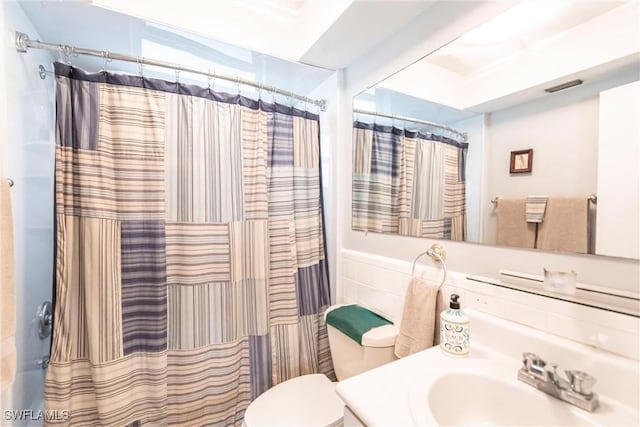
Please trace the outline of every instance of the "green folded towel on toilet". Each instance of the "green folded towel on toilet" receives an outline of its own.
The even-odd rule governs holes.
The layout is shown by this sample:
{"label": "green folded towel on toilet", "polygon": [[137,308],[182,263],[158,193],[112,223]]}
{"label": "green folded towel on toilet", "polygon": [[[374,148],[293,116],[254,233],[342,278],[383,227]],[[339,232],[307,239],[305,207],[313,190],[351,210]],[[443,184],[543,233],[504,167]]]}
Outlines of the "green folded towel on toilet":
{"label": "green folded towel on toilet", "polygon": [[380,316],[364,308],[357,305],[347,305],[335,309],[329,312],[326,317],[326,323],[337,329],[360,344],[362,344],[362,336],[371,329],[381,326],[393,324],[391,322]]}

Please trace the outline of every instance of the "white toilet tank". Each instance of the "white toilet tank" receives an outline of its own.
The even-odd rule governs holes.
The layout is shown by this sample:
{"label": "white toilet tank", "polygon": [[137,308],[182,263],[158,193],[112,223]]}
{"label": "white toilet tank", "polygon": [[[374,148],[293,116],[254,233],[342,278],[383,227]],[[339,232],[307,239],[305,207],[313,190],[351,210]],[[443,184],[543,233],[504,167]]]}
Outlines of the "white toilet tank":
{"label": "white toilet tank", "polygon": [[[336,376],[339,381],[390,362],[395,360],[394,351],[395,342],[399,331],[395,325],[386,325],[374,328],[363,335],[361,345],[334,327],[327,325],[327,329],[332,359]],[[328,312],[343,305],[339,304],[329,307],[325,313],[325,319]]]}

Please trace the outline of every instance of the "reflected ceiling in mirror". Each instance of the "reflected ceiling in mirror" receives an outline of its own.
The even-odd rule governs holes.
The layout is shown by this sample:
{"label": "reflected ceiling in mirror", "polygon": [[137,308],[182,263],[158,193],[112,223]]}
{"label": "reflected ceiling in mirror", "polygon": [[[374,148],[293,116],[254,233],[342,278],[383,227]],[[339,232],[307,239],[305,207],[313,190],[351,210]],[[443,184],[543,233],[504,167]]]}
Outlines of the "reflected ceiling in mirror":
{"label": "reflected ceiling in mirror", "polygon": [[[563,1],[523,1],[498,16],[354,97],[353,229],[574,253],[585,253],[640,259],[640,184],[640,133],[638,126],[640,87],[640,2]],[[564,84],[565,89],[544,91]]]}

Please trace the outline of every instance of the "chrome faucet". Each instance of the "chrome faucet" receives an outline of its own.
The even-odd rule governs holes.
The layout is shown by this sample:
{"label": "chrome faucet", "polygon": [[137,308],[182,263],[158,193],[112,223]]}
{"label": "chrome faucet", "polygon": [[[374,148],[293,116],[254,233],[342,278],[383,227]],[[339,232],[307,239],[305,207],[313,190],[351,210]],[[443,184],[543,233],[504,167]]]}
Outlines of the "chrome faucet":
{"label": "chrome faucet", "polygon": [[541,358],[535,354],[531,353],[523,353],[523,365],[518,373],[518,379],[550,395],[588,411],[593,412],[599,405],[598,395],[592,392],[592,388],[596,381],[595,378],[582,371],[570,370],[565,371],[567,379],[563,378],[557,371],[557,364],[550,363],[548,364]]}

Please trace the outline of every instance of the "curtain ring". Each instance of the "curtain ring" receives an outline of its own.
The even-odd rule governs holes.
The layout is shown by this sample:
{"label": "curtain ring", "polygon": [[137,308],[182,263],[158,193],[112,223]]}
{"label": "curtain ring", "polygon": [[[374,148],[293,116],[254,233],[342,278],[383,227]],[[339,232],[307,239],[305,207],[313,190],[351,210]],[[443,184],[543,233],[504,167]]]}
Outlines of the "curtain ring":
{"label": "curtain ring", "polygon": [[176,83],[180,83],[179,79],[180,71],[179,69],[175,69],[174,72],[175,70]]}
{"label": "curtain ring", "polygon": [[293,108],[294,100],[293,95],[294,95],[292,91],[290,91],[288,96],[289,100],[289,104],[290,108]]}
{"label": "curtain ring", "polygon": [[142,57],[138,57],[137,56],[136,61],[138,65],[138,71],[141,78],[143,78],[144,77],[143,72],[143,59]]}
{"label": "curtain ring", "polygon": [[271,87],[272,97],[272,102],[275,106],[276,100],[276,95],[277,91],[275,86],[273,86]]}
{"label": "curtain ring", "polygon": [[257,89],[258,95],[258,101],[262,100],[261,99],[262,93],[262,83],[260,82],[259,81]]}
{"label": "curtain ring", "polygon": [[59,57],[60,61],[65,63],[68,65],[72,65],[71,61],[71,57],[70,50],[71,52],[71,47],[67,45],[58,45]]}
{"label": "curtain ring", "polygon": [[107,73],[107,63],[112,61],[111,60],[109,57],[109,52],[107,51],[102,51],[103,63],[102,73]]}
{"label": "curtain ring", "polygon": [[210,70],[209,69],[207,73],[208,79],[208,88],[210,92],[212,89],[212,82],[213,78],[212,74]]}
{"label": "curtain ring", "polygon": [[237,76],[235,81],[237,90],[237,95],[239,96],[241,95],[240,82],[240,78],[241,77]]}

